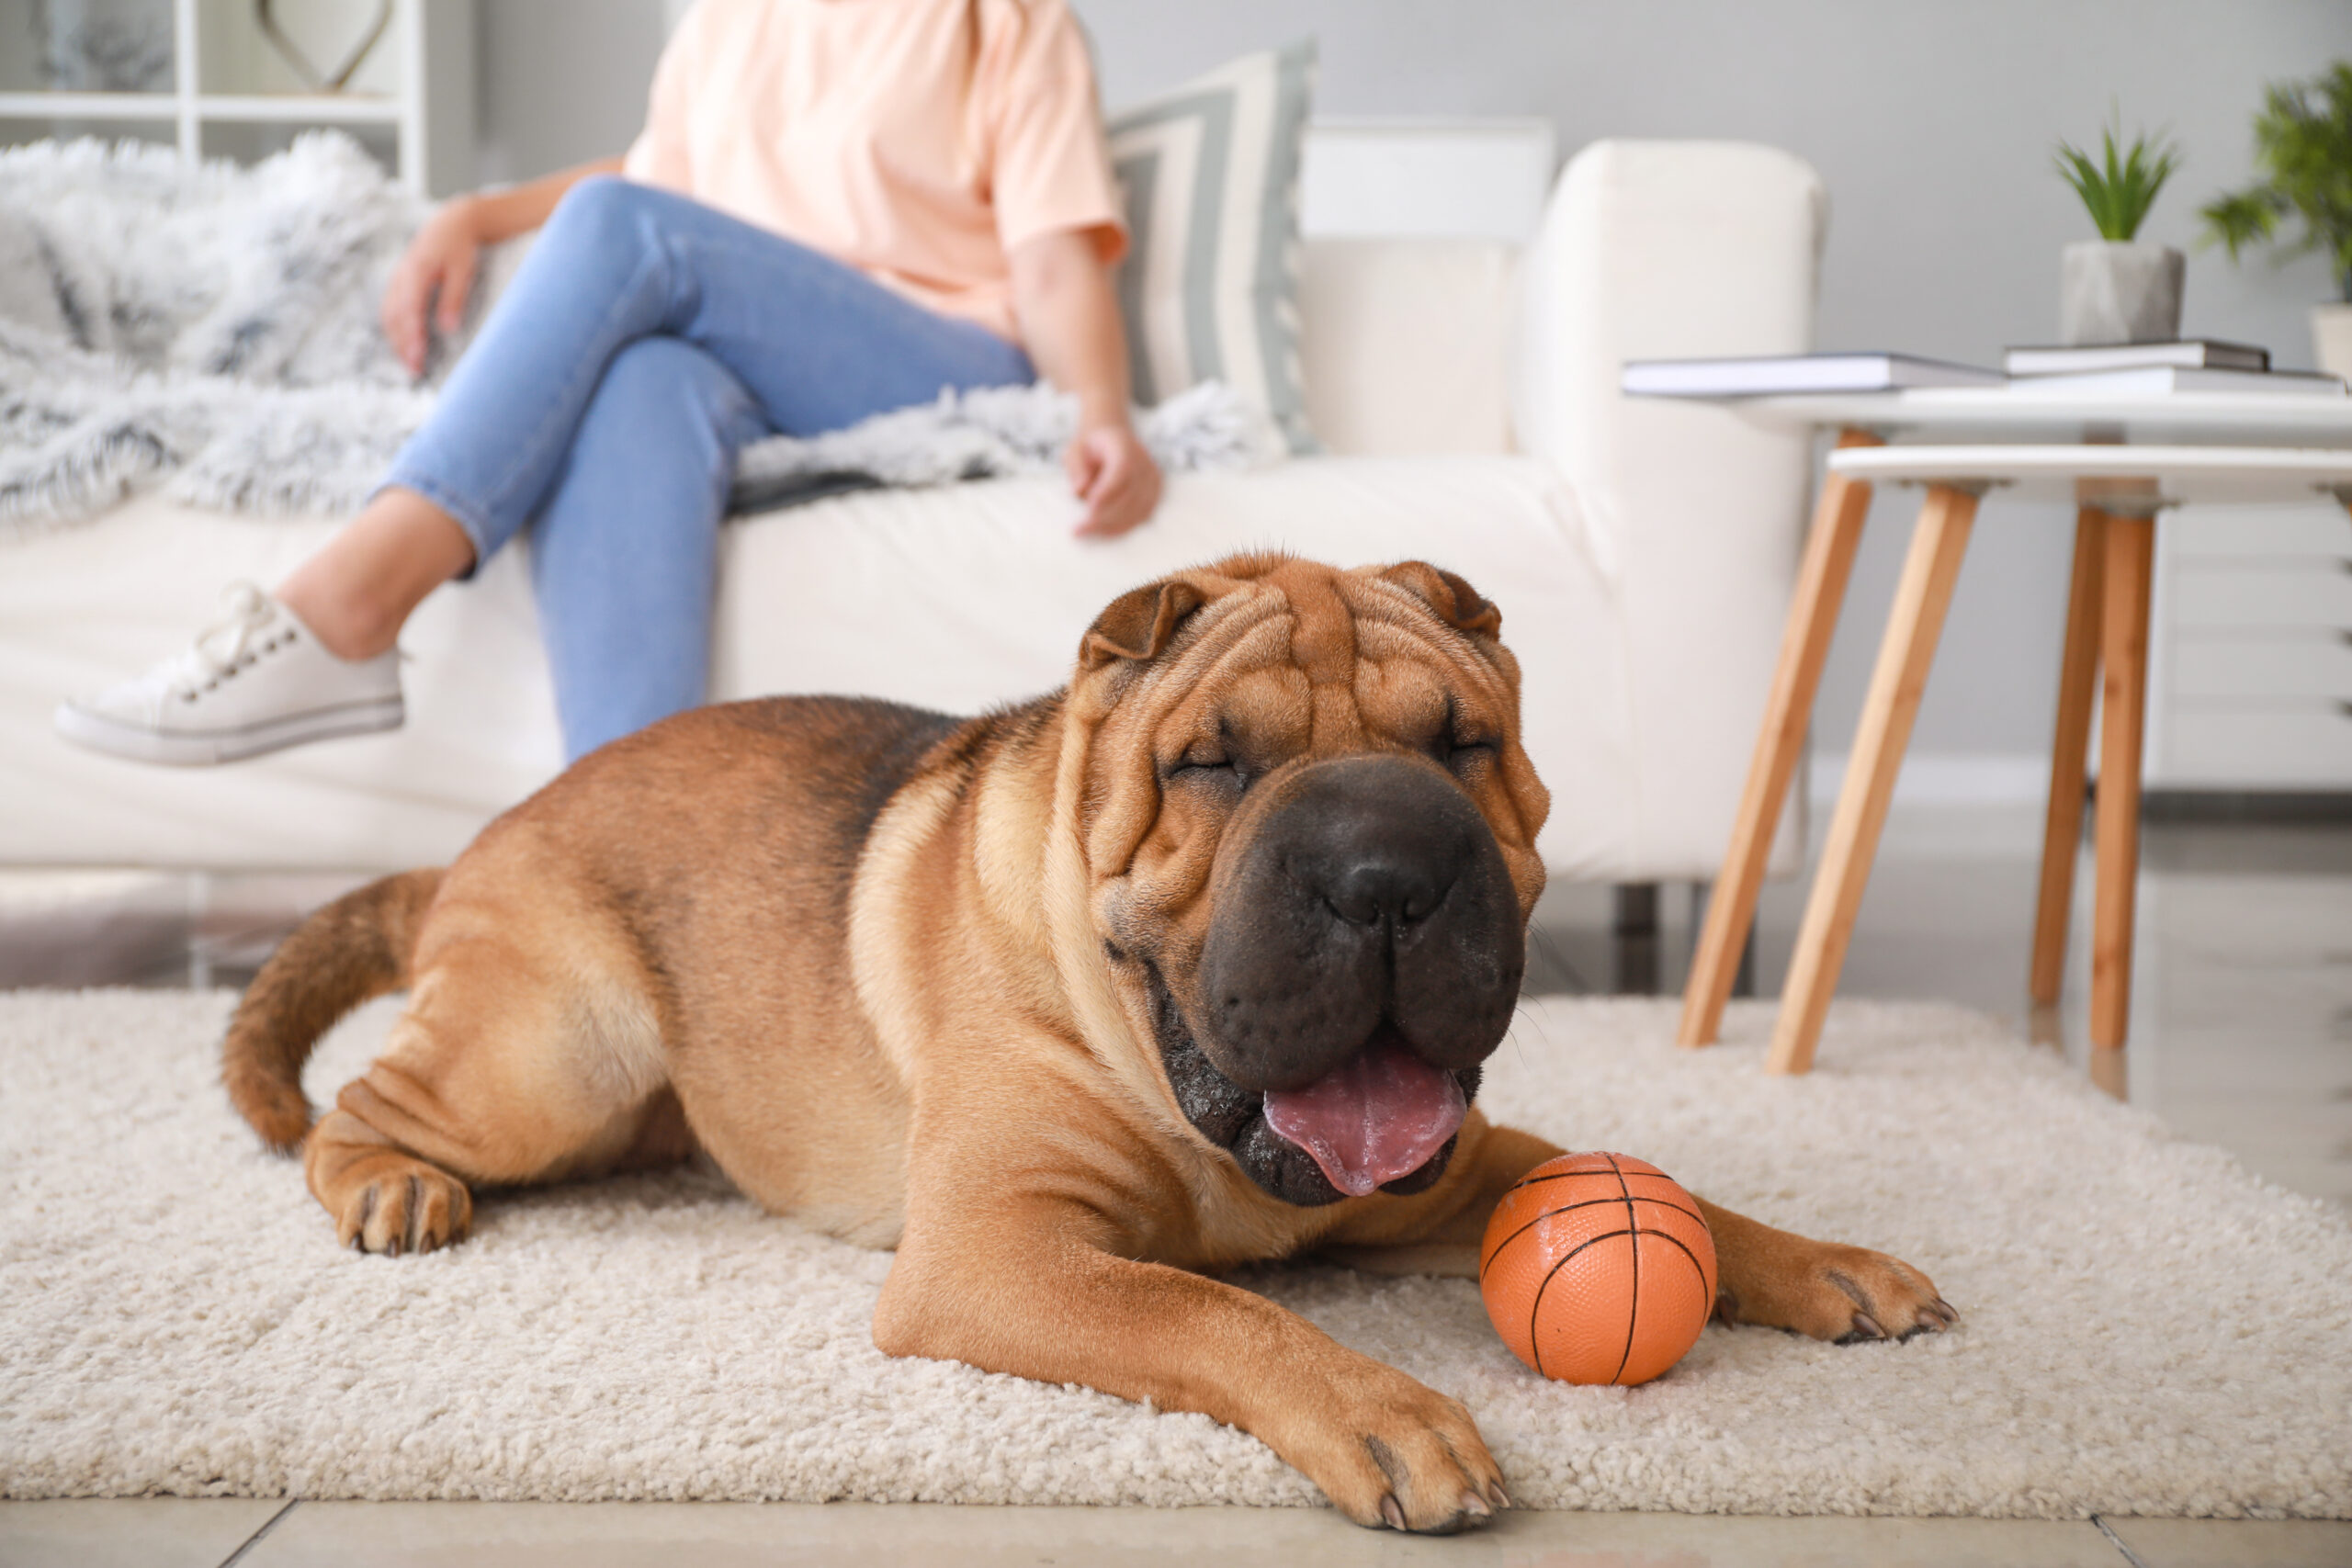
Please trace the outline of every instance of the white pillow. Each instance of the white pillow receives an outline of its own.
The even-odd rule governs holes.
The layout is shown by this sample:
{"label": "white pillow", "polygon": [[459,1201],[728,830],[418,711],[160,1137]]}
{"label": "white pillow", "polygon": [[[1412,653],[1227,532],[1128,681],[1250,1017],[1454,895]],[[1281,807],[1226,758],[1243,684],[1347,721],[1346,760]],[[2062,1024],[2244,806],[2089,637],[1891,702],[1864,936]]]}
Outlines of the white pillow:
{"label": "white pillow", "polygon": [[1315,62],[1315,45],[1309,40],[1238,60],[1108,119],[1106,128],[1112,161],[1123,188],[1132,247],[1119,272],[1118,291],[1130,344],[1135,400],[1148,407],[1205,379],[1220,379],[1272,416],[1294,453],[1317,449],[1306,418],[1298,343],[1298,171]]}

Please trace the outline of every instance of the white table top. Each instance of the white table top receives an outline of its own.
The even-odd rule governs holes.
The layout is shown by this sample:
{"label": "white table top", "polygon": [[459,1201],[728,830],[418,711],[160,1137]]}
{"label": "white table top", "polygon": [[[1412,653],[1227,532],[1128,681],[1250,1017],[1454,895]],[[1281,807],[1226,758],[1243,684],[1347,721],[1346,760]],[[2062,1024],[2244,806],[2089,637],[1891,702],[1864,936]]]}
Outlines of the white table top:
{"label": "white table top", "polygon": [[2095,505],[2121,515],[2145,515],[2164,507],[2193,503],[2293,502],[2332,498],[2352,504],[2352,448],[2040,444],[2021,445],[1923,444],[1839,447],[1828,458],[1832,472],[1876,483],[1941,483],[1996,489],[2001,495]]}
{"label": "white table top", "polygon": [[1722,400],[1729,406],[1768,423],[1864,428],[1905,442],[1928,440],[2107,442],[2189,444],[2230,443],[2243,446],[2352,446],[2352,396],[2261,392],[2097,394],[2054,390],[2013,383],[1998,387],[1924,388],[1877,393],[1813,393]]}

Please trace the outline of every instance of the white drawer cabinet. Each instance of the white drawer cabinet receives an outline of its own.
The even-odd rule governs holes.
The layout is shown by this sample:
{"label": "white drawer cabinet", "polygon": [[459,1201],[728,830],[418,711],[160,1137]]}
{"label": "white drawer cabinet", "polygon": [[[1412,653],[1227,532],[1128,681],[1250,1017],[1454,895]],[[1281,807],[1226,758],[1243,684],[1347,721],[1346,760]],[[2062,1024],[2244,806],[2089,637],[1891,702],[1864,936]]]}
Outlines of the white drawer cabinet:
{"label": "white drawer cabinet", "polygon": [[2172,608],[2178,631],[2184,635],[2208,631],[2233,633],[2302,628],[2331,630],[2352,627],[2352,558],[2317,556],[2255,558],[2241,562],[2211,559],[2182,562],[2173,589]]}
{"label": "white drawer cabinet", "polygon": [[2184,705],[2336,702],[2352,704],[2352,636],[2299,628],[2276,635],[2179,637],[2172,649],[2171,694]]}
{"label": "white drawer cabinet", "polygon": [[2352,711],[2333,704],[2253,710],[2188,705],[2168,716],[2166,746],[2171,763],[2164,786],[2181,790],[2333,792],[2352,789]]}
{"label": "white drawer cabinet", "polygon": [[2298,508],[2189,508],[2166,516],[2157,530],[2160,552],[2145,777],[2151,788],[2225,791],[2352,791],[2352,519],[2340,508],[2319,503]]}

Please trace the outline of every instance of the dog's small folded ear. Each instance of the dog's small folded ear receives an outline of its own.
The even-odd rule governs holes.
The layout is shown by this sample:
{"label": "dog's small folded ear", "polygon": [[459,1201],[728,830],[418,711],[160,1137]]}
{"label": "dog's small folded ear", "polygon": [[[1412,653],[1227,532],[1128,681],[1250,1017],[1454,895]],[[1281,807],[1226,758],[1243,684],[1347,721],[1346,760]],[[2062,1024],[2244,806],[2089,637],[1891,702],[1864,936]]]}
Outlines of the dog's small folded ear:
{"label": "dog's small folded ear", "polygon": [[1459,630],[1498,639],[1501,618],[1499,610],[1458,575],[1417,560],[1403,562],[1382,572],[1382,579],[1405,588],[1425,602],[1441,619]]}
{"label": "dog's small folded ear", "polygon": [[1118,660],[1144,661],[1157,657],[1174,637],[1183,620],[1207,602],[1202,592],[1188,582],[1173,579],[1139,587],[1121,595],[1103,610],[1086,633],[1080,653],[1080,668],[1091,672]]}

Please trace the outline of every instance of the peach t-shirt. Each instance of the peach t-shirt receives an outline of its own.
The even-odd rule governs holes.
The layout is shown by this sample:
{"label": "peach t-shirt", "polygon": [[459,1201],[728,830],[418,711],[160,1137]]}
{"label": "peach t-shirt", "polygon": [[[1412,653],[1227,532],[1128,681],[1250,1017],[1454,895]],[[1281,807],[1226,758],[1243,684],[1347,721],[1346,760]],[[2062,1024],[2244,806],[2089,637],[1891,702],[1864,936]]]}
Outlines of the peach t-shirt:
{"label": "peach t-shirt", "polygon": [[656,71],[646,126],[626,158],[628,177],[671,189],[832,255],[934,310],[972,321],[1017,342],[1007,254],[1025,240],[1060,230],[1091,230],[1106,261],[1123,253],[1126,232],[1101,126],[1087,42],[1061,0],[701,0],[680,24]]}

